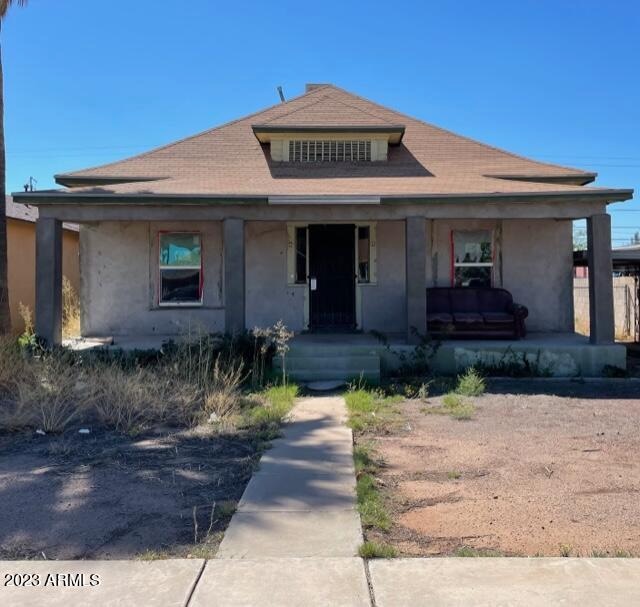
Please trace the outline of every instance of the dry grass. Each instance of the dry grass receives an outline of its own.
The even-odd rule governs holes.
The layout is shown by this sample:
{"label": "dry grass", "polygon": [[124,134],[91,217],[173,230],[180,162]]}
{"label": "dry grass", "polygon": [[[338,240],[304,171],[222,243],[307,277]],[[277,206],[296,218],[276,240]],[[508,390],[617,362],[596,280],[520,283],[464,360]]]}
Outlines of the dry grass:
{"label": "dry grass", "polygon": [[[71,423],[86,418],[90,420],[98,419],[103,425],[124,433],[134,434],[155,423],[167,423],[190,427],[209,422],[220,432],[246,425],[247,418],[252,422],[255,413],[272,414],[275,407],[267,406],[259,399],[248,404],[242,393],[247,376],[242,357],[236,355],[233,346],[227,351],[221,348],[221,340],[201,330],[190,333],[161,355],[147,360],[122,356],[111,358],[73,353],[65,350],[43,351],[34,340],[21,337],[22,348],[11,338],[0,338],[0,430],[39,429],[49,432],[61,432]],[[64,304],[71,317],[78,311],[76,306]],[[285,412],[278,409],[276,417],[281,420]]]}
{"label": "dry grass", "polygon": [[13,384],[6,396],[0,419],[0,427],[11,430],[27,427],[33,427],[48,432],[60,432],[78,417],[84,407],[84,401],[77,387],[78,378],[77,371],[64,356],[50,356],[34,360],[31,365],[23,363],[19,368],[19,375],[14,376]]}
{"label": "dry grass", "polygon": [[77,294],[68,278],[63,276],[62,287],[62,330],[63,338],[68,338],[80,336],[80,302]]}

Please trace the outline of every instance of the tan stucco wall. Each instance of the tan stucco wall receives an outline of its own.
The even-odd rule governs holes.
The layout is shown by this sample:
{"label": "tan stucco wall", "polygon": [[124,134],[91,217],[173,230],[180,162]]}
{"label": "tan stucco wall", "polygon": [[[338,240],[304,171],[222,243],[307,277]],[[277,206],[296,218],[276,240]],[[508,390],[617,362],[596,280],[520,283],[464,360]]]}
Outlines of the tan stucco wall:
{"label": "tan stucco wall", "polygon": [[[29,307],[34,315],[35,320],[35,224],[30,222],[8,218],[7,223],[8,249],[8,273],[9,295],[12,329],[16,332],[20,332],[25,328],[19,311],[20,302]],[[63,275],[69,279],[75,291],[79,293],[79,238],[78,233],[70,230],[63,230]]]}

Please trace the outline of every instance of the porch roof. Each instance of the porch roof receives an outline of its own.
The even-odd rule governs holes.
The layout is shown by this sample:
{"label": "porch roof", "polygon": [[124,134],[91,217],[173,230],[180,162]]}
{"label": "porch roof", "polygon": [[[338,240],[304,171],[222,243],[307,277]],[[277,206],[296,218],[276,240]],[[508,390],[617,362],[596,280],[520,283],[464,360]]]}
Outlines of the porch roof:
{"label": "porch roof", "polygon": [[[482,198],[497,195],[557,195],[570,197],[594,192],[611,201],[631,198],[632,191],[585,187],[597,174],[572,168],[531,160],[461,136],[387,108],[331,85],[316,86],[300,97],[202,133],[128,159],[88,169],[57,175],[57,183],[68,187],[47,198],[37,192],[19,195],[22,200],[35,204],[54,201],[72,203],[88,196],[100,198],[136,198],[186,196],[216,199],[228,197],[244,198],[249,202],[274,196],[378,196],[386,199],[461,196]],[[335,128],[342,126],[392,128],[402,125],[405,130],[401,145],[390,148],[387,162],[348,162],[299,163],[272,162],[268,147],[257,140],[253,128],[257,124],[281,129],[296,126]]]}

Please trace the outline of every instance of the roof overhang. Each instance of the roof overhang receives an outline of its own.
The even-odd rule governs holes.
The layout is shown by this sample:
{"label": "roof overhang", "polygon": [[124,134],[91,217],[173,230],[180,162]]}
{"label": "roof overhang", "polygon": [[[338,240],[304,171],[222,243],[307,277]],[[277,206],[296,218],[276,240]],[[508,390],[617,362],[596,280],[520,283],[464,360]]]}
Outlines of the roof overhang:
{"label": "roof overhang", "polygon": [[529,175],[507,174],[487,174],[484,176],[498,179],[518,181],[538,183],[556,183],[568,185],[578,185],[582,186],[591,183],[596,179],[598,174],[594,172],[583,172],[579,173],[569,173],[562,175]]}
{"label": "roof overhang", "polygon": [[252,125],[252,129],[258,140],[262,143],[269,143],[274,136],[281,137],[288,134],[309,136],[312,135],[316,138],[320,138],[324,135],[328,134],[333,135],[343,135],[356,134],[360,137],[367,135],[379,137],[384,136],[390,145],[397,145],[401,142],[405,132],[405,125],[352,125],[330,126],[298,125],[270,125]]}
{"label": "roof overhang", "polygon": [[547,191],[511,193],[505,192],[457,193],[453,194],[433,193],[423,194],[339,195],[323,196],[315,195],[283,196],[272,194],[175,194],[161,194],[145,193],[129,194],[98,192],[81,192],[50,190],[25,193],[21,192],[12,194],[17,202],[34,205],[104,204],[168,205],[205,205],[209,204],[224,205],[333,204],[426,204],[449,201],[471,204],[481,204],[491,202],[504,202],[523,203],[540,201],[559,202],[575,200],[586,201],[598,201],[606,204],[628,200],[633,197],[633,189],[626,189],[595,188],[582,191]]}

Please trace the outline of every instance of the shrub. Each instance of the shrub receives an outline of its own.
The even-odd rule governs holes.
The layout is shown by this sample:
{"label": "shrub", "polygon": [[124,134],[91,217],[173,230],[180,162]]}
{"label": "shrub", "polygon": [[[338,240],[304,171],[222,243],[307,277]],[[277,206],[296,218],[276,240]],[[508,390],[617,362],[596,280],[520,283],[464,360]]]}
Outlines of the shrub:
{"label": "shrub", "polygon": [[486,386],[485,380],[479,372],[474,368],[470,367],[463,374],[458,377],[458,381],[456,391],[459,394],[467,396],[480,396],[485,392]]}

